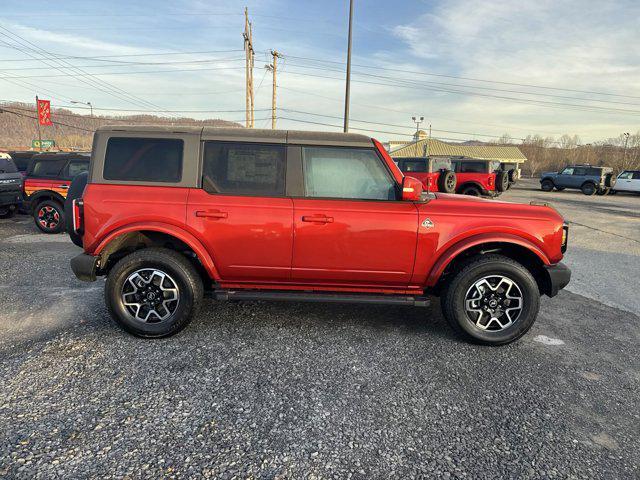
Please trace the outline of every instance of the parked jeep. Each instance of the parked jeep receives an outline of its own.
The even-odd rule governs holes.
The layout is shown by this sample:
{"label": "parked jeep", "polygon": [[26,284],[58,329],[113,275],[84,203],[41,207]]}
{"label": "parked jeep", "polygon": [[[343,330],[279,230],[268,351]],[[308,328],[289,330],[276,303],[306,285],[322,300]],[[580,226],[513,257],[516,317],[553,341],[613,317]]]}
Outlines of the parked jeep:
{"label": "parked jeep", "polygon": [[566,167],[561,172],[544,172],[541,176],[540,182],[542,190],[548,192],[554,189],[561,191],[567,188],[581,190],[583,194],[588,195],[598,194],[599,195],[606,195],[615,184],[616,180],[612,168],[608,167],[585,165],[575,165]]}
{"label": "parked jeep", "polygon": [[455,193],[457,180],[452,164],[450,159],[433,159],[429,157],[401,157],[393,160],[402,172],[420,180],[427,191],[450,193]]}
{"label": "parked jeep", "polygon": [[64,230],[65,225],[64,202],[72,179],[80,173],[88,170],[90,155],[81,153],[43,153],[35,155],[31,160],[24,181],[24,193],[25,205],[33,217],[37,227],[45,233],[58,233]]}
{"label": "parked jeep", "polygon": [[0,218],[8,218],[14,215],[21,204],[22,200],[22,176],[18,171],[14,163],[8,154],[0,153]]}
{"label": "parked jeep", "polygon": [[464,158],[457,158],[452,161],[457,179],[456,193],[474,196],[498,196],[509,188],[509,173],[503,170],[499,161],[492,161],[476,160]]}
{"label": "parked jeep", "polygon": [[26,175],[27,170],[32,157],[39,153],[36,151],[27,150],[29,151],[9,151],[8,153],[11,157],[15,164],[18,170],[22,175]]}
{"label": "parked jeep", "polygon": [[74,230],[85,251],[71,260],[71,268],[80,280],[91,281],[106,275],[105,299],[112,317],[126,330],[141,337],[164,337],[182,330],[198,312],[205,291],[218,300],[268,300],[315,301],[428,306],[430,294],[440,296],[442,309],[452,328],[465,337],[485,344],[504,344],[520,338],[536,320],[541,294],[553,296],[570,281],[570,270],[560,262],[567,245],[568,228],[557,211],[543,204],[520,205],[423,191],[422,181],[403,175],[378,141],[359,134],[200,127],[118,126],[97,129],[86,187],[69,189],[83,194],[71,200]]}

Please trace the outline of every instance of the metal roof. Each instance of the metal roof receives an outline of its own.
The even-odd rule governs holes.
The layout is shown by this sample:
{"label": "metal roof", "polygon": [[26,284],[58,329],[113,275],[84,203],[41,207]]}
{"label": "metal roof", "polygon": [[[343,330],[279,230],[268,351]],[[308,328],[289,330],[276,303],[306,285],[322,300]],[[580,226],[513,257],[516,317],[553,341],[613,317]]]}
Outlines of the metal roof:
{"label": "metal roof", "polygon": [[447,156],[464,157],[485,160],[498,160],[504,162],[522,163],[527,159],[517,146],[470,145],[449,144],[435,139],[423,139],[395,149],[390,152],[391,157],[414,157],[437,156]]}

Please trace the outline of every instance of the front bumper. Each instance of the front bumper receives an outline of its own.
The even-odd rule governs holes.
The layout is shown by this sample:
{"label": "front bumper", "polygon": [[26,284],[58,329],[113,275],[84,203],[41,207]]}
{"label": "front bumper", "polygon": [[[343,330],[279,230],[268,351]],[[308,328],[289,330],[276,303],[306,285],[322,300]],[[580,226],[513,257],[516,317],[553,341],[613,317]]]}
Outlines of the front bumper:
{"label": "front bumper", "polygon": [[560,262],[558,264],[546,266],[544,267],[548,276],[548,291],[544,292],[550,297],[554,296],[570,282],[571,275],[571,271],[564,263]]}
{"label": "front bumper", "polygon": [[0,206],[15,205],[17,206],[21,205],[22,201],[21,190],[17,190],[15,191],[4,191],[0,192]]}
{"label": "front bumper", "polygon": [[87,282],[92,282],[96,280],[96,273],[100,265],[100,257],[83,253],[71,259],[70,263],[71,265],[71,269],[79,280]]}

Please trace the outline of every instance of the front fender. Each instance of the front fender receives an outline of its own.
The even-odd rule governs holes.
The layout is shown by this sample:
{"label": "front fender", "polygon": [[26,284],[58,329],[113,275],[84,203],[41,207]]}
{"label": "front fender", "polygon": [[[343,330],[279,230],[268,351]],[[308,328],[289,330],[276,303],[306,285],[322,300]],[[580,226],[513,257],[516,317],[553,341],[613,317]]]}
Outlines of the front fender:
{"label": "front fender", "polygon": [[487,243],[504,243],[517,245],[526,248],[536,255],[546,265],[552,264],[546,254],[536,245],[530,241],[515,234],[495,233],[484,233],[465,238],[455,243],[444,251],[433,265],[427,277],[426,286],[431,287],[435,286],[446,267],[459,255],[465,251],[476,246]]}
{"label": "front fender", "polygon": [[217,269],[211,256],[203,245],[195,236],[183,229],[175,225],[158,222],[137,222],[116,229],[112,231],[101,240],[93,251],[93,255],[98,255],[113,241],[125,234],[133,232],[148,231],[163,233],[174,237],[183,242],[192,249],[212,279],[216,280],[220,279]]}

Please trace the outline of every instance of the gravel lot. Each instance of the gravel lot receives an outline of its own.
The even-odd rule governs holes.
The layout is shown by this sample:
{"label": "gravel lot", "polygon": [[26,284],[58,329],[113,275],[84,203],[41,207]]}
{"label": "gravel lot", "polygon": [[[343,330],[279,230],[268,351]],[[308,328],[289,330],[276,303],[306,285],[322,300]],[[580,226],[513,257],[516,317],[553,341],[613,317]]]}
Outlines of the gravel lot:
{"label": "gravel lot", "polygon": [[369,306],[246,302],[217,304],[208,299],[200,316],[181,335],[165,340],[143,341],[123,333],[110,321],[102,300],[102,281],[87,285],[74,279],[67,261],[78,249],[63,236],[40,235],[26,216],[0,222],[0,477],[39,478],[185,477],[246,478],[521,478],[640,478],[640,363],[638,357],[640,334],[639,276],[640,196],[587,197],[569,192],[544,194],[529,180],[503,197],[515,201],[550,200],[572,223],[568,262],[576,274],[570,289],[553,299],[543,298],[540,317],[530,333],[515,344],[498,348],[473,346],[456,339],[436,309]]}

